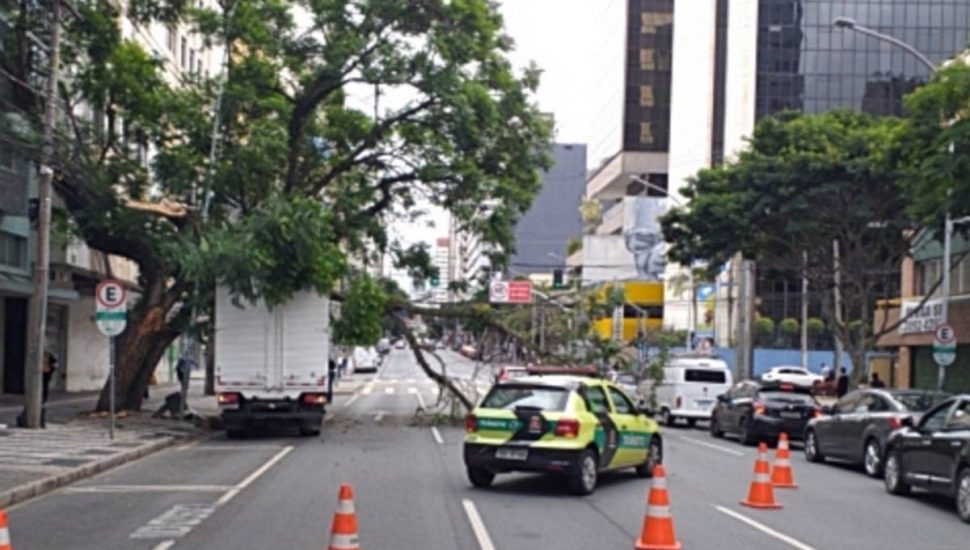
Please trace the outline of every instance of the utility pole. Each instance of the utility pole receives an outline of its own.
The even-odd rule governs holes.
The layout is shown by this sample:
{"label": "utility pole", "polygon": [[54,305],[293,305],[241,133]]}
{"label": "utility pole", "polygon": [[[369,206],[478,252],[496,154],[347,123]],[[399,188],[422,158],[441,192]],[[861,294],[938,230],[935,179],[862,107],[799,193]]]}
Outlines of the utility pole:
{"label": "utility pole", "polygon": [[47,86],[42,148],[38,174],[37,247],[34,270],[33,294],[30,304],[30,314],[28,326],[28,356],[24,371],[25,377],[25,408],[24,421],[27,428],[42,428],[43,390],[43,372],[45,345],[50,246],[49,244],[53,169],[50,165],[53,157],[53,135],[57,112],[57,88],[60,60],[61,10],[60,0],[51,0],[51,36],[49,70]]}
{"label": "utility pole", "polygon": [[[836,323],[835,356],[833,365],[836,376],[840,376],[842,365],[843,345],[838,333],[841,332],[842,321],[841,278],[840,251],[839,242],[837,239],[833,241],[833,266],[834,272],[833,276],[834,284],[833,294],[834,310],[834,315]],[[855,368],[863,368],[863,365],[856,365]]]}
{"label": "utility pole", "polygon": [[753,262],[743,259],[740,263],[740,278],[739,305],[737,329],[737,340],[735,348],[735,363],[738,380],[745,380],[751,378],[753,373],[751,338],[751,331],[753,312],[753,298],[751,278],[753,267]]}
{"label": "utility pole", "polygon": [[807,328],[808,316],[808,279],[807,275],[808,263],[808,256],[807,251],[803,251],[802,256],[803,265],[801,296],[801,321],[800,330],[801,368],[808,370],[808,332]]}

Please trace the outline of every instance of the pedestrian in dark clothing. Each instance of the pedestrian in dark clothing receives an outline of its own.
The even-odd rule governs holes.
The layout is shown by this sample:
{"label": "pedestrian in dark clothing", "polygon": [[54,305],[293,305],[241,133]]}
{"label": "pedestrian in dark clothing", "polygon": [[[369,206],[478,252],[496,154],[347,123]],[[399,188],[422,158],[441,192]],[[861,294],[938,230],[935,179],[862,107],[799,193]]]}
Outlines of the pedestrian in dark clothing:
{"label": "pedestrian in dark clothing", "polygon": [[886,384],[881,380],[877,372],[873,372],[871,377],[870,386],[872,388],[885,388]]}
{"label": "pedestrian in dark clothing", "polygon": [[839,399],[848,393],[849,383],[849,379],[846,368],[842,367],[840,370],[840,374],[837,380],[837,387],[836,394]]}
{"label": "pedestrian in dark clothing", "polygon": [[337,376],[338,372],[338,366],[336,361],[331,357],[328,362],[328,393],[327,402],[332,404],[333,400],[333,389],[334,381]]}
{"label": "pedestrian in dark clothing", "polygon": [[45,352],[43,365],[42,394],[42,402],[45,403],[48,399],[50,382],[57,367],[57,359],[49,352]]}

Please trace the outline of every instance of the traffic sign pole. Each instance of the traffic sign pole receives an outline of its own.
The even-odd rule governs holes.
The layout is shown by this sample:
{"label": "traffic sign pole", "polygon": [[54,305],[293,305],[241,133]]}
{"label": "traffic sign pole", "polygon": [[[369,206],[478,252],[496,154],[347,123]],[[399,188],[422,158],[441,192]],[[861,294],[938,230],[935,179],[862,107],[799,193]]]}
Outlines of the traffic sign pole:
{"label": "traffic sign pole", "polygon": [[116,338],[112,336],[109,339],[109,372],[110,384],[109,407],[110,422],[109,427],[109,439],[114,440],[116,416],[116,401],[115,394],[116,390],[115,357],[116,344],[115,342]]}
{"label": "traffic sign pole", "polygon": [[127,325],[126,289],[120,281],[108,280],[100,283],[96,290],[96,322],[99,330],[109,338],[109,413],[110,417],[109,430],[109,436],[113,441],[116,421],[116,337],[124,331]]}

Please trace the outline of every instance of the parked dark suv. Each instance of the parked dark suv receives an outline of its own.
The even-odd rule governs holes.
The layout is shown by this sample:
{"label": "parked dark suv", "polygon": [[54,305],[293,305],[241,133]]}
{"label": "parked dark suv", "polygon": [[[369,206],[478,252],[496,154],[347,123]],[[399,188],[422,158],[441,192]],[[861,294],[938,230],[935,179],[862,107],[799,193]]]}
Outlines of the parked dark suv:
{"label": "parked dark suv", "polygon": [[765,383],[750,380],[739,382],[726,393],[719,396],[711,418],[710,430],[713,437],[721,437],[726,433],[736,433],[743,444],[750,445],[758,442],[777,439],[783,431],[792,439],[801,439],[809,420],[819,415],[821,408],[808,388],[800,387],[793,384],[769,382]]}
{"label": "parked dark suv", "polygon": [[930,410],[915,425],[909,417],[903,421],[904,426],[889,437],[884,472],[884,479],[887,492],[898,495],[907,495],[912,487],[919,487],[954,498],[959,516],[965,522],[970,523],[970,395],[961,395],[945,401]]}
{"label": "parked dark suv", "polygon": [[823,416],[810,421],[805,436],[805,455],[810,462],[820,462],[829,457],[863,465],[865,472],[872,477],[881,477],[885,451],[889,434],[902,426],[902,420],[907,417],[917,419],[930,408],[946,399],[949,395],[941,392],[904,389],[863,389],[848,393],[830,408],[823,408]]}

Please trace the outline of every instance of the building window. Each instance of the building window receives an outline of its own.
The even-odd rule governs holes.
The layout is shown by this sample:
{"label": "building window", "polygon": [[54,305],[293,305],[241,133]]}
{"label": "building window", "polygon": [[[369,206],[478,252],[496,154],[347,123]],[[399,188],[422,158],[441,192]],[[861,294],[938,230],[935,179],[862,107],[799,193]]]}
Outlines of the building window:
{"label": "building window", "polygon": [[640,49],[640,66],[642,70],[652,70],[656,69],[655,56],[653,49]]}
{"label": "building window", "polygon": [[177,52],[178,42],[177,33],[177,29],[174,25],[170,25],[166,27],[166,38],[167,46],[172,55],[175,55]]}
{"label": "building window", "polygon": [[26,247],[27,241],[25,238],[5,233],[0,233],[0,265],[3,265],[22,269],[26,267]]}
{"label": "building window", "polygon": [[[916,272],[917,276],[916,289],[918,295],[924,296],[930,292],[940,279],[941,275],[941,258],[921,261],[916,264]],[[932,294],[936,296],[940,294],[940,287]]]}
{"label": "building window", "polygon": [[951,281],[951,294],[970,294],[970,253],[960,261],[959,266],[952,272]]}
{"label": "building window", "polygon": [[196,59],[196,53],[194,49],[190,51],[188,69],[193,72],[197,69]]}
{"label": "building window", "polygon": [[183,37],[181,40],[181,47],[180,64],[182,69],[186,69],[188,58],[187,59],[188,51],[188,46],[186,38]]}
{"label": "building window", "polygon": [[655,100],[652,86],[640,86],[640,105],[648,107],[655,105]]}
{"label": "building window", "polygon": [[640,142],[644,144],[653,144],[654,138],[652,128],[652,123],[648,122],[641,122],[640,125]]}

